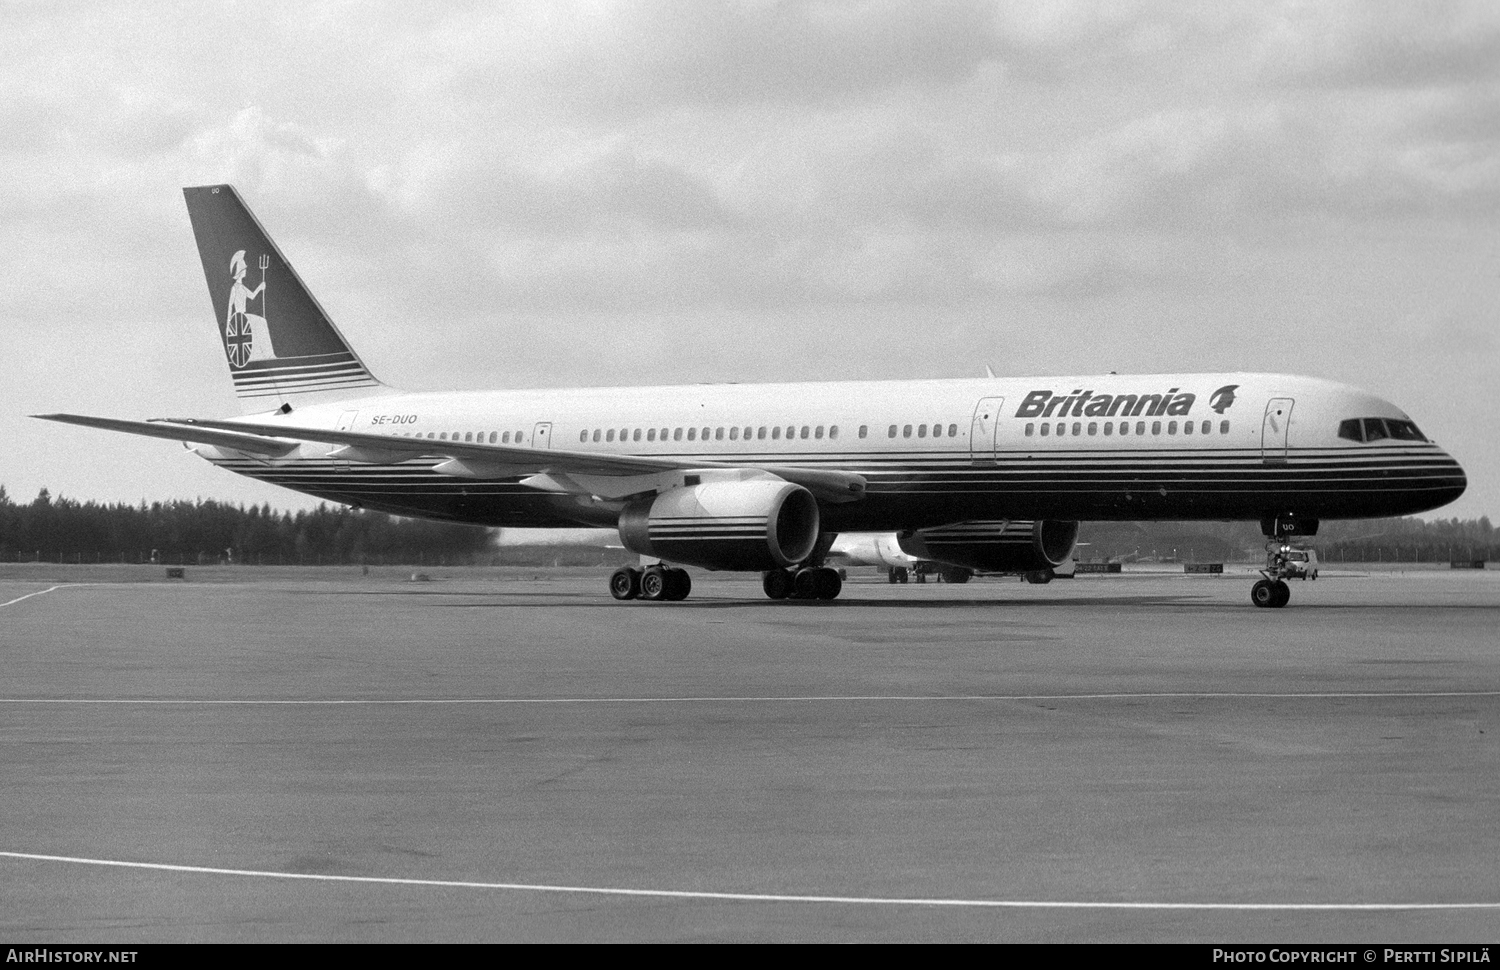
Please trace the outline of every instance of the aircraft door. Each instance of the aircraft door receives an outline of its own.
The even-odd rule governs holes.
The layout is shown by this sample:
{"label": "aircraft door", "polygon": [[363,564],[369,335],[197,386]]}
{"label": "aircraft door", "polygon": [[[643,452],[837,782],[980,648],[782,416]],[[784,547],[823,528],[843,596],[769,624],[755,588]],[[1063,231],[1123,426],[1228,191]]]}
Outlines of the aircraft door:
{"label": "aircraft door", "polygon": [[1262,451],[1264,464],[1286,464],[1288,460],[1288,433],[1294,399],[1288,398],[1273,398],[1268,403],[1263,417],[1262,436]]}
{"label": "aircraft door", "polygon": [[1003,406],[1004,397],[987,397],[980,400],[976,405],[971,423],[970,442],[971,458],[974,463],[994,463],[1000,414]]}
{"label": "aircraft door", "polygon": [[[358,414],[358,410],[350,410],[342,413],[336,425],[336,431],[352,431]],[[348,473],[350,469],[350,463],[346,460],[340,460],[334,459],[334,472],[341,473]]]}
{"label": "aircraft door", "polygon": [[545,449],[550,448],[551,433],[552,425],[550,422],[540,422],[535,425],[532,438],[532,448]]}

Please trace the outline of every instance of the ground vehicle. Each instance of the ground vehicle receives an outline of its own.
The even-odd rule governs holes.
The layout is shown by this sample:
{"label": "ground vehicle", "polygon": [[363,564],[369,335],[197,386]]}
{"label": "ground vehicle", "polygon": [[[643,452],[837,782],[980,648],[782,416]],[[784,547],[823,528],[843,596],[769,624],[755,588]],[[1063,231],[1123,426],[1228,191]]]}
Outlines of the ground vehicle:
{"label": "ground vehicle", "polygon": [[1288,578],[1296,578],[1316,580],[1318,576],[1319,566],[1316,551],[1309,549],[1297,549],[1293,548],[1285,551],[1284,575]]}

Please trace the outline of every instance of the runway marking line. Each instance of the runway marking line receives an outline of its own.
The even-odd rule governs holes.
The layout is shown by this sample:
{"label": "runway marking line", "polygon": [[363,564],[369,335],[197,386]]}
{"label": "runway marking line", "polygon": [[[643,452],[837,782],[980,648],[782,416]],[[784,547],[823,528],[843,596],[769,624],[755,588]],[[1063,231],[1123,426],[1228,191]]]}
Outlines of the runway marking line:
{"label": "runway marking line", "polygon": [[610,896],[756,902],[995,909],[1186,910],[1211,911],[1395,911],[1500,909],[1500,903],[1482,902],[1424,903],[1247,903],[964,899],[929,897],[897,897],[695,891],[502,882],[314,874],[141,862],[0,851],[0,858],[179,873],[324,882]]}
{"label": "runway marking line", "polygon": [[885,702],[1079,701],[1084,700],[1221,699],[1415,699],[1500,697],[1500,690],[1480,691],[1301,692],[1126,692],[1075,694],[955,695],[837,695],[626,697],[515,698],[322,699],[52,698],[0,698],[0,704],[208,706],[318,706],[537,705],[751,703]]}
{"label": "runway marking line", "polygon": [[63,589],[102,585],[97,583],[70,583],[55,585],[46,589],[33,592],[0,604],[0,608],[7,607],[33,597],[40,596],[58,590]]}

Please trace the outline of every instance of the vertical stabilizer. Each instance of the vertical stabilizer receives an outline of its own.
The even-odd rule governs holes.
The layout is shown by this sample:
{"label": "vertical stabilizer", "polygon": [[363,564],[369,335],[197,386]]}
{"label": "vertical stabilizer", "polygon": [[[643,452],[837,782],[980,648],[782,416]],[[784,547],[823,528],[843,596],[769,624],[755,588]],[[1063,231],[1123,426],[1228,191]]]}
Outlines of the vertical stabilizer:
{"label": "vertical stabilizer", "polygon": [[223,346],[236,393],[248,410],[265,410],[279,406],[340,397],[381,387],[321,308],[231,185],[185,187],[184,193]]}

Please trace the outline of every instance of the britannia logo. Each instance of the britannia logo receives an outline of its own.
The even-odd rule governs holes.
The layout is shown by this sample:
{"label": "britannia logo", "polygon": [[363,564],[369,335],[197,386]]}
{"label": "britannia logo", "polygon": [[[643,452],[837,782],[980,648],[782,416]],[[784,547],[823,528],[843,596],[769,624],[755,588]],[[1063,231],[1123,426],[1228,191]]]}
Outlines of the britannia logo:
{"label": "britannia logo", "polygon": [[[253,361],[275,359],[276,355],[266,320],[266,273],[270,261],[268,255],[262,255],[258,262],[262,277],[258,286],[252,291],[243,282],[247,272],[245,252],[240,249],[230,260],[230,271],[233,281],[230,291],[224,327],[224,338],[227,357],[233,369],[242,368]],[[259,298],[261,315],[248,312],[249,304]]]}
{"label": "britannia logo", "polygon": [[1221,415],[1236,401],[1235,390],[1240,386],[1236,384],[1223,386],[1215,391],[1210,398],[1209,405],[1213,411]]}

